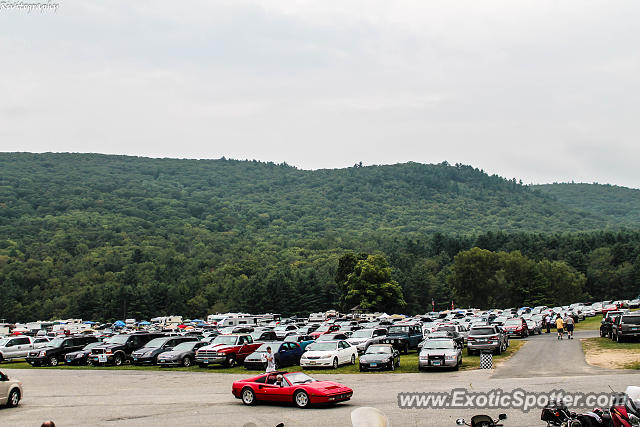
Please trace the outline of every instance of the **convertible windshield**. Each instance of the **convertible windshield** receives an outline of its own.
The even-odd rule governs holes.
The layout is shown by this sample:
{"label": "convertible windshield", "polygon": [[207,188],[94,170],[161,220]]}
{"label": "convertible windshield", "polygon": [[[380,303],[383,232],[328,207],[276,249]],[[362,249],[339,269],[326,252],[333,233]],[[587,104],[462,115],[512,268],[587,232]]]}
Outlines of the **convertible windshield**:
{"label": "convertible windshield", "polygon": [[307,347],[307,351],[331,351],[336,350],[337,346],[337,342],[314,342]]}
{"label": "convertible windshield", "polygon": [[371,338],[373,333],[373,329],[362,329],[354,332],[351,338]]}
{"label": "convertible windshield", "polygon": [[296,373],[286,374],[285,377],[292,385],[299,384],[314,382],[316,381],[316,380],[309,376],[303,373],[300,372]]}
{"label": "convertible windshield", "polygon": [[391,347],[387,346],[371,346],[366,350],[366,354],[391,354],[392,352]]}
{"label": "convertible windshield", "polygon": [[424,343],[422,348],[425,349],[451,349],[455,348],[453,341],[445,340],[429,340]]}
{"label": "convertible windshield", "polygon": [[117,335],[112,337],[106,342],[109,344],[125,344],[129,338],[129,336],[127,335]]}
{"label": "convertible windshield", "polygon": [[235,336],[223,335],[219,335],[212,342],[212,344],[214,344],[235,345],[237,337]]}

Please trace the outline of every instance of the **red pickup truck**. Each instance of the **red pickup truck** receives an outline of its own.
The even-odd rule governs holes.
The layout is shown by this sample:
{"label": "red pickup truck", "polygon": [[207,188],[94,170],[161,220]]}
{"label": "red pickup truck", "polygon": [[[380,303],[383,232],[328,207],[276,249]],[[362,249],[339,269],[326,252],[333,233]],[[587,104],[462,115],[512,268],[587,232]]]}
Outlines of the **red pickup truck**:
{"label": "red pickup truck", "polygon": [[238,363],[242,363],[247,356],[257,350],[262,343],[254,343],[251,335],[245,334],[226,334],[217,336],[210,344],[197,350],[195,357],[196,363],[201,367],[207,367],[212,364],[220,364],[229,367],[233,367]]}

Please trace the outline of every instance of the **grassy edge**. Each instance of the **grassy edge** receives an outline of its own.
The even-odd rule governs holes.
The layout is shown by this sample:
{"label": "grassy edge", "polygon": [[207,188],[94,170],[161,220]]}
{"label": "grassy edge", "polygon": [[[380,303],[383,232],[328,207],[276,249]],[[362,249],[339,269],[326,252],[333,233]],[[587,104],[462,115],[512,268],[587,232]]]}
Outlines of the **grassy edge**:
{"label": "grassy edge", "polygon": [[[217,373],[257,375],[263,371],[248,370],[241,366],[230,368],[226,368],[219,366],[204,368],[193,366],[188,368],[180,367],[139,366],[128,364],[119,367],[113,366],[98,367],[94,366],[70,366],[62,364],[55,367],[34,367],[23,361],[5,362],[0,364],[0,369],[56,369],[79,370],[113,370],[136,371],[165,371]],[[393,371],[382,371],[360,372],[357,364],[343,366],[337,369],[306,369],[305,372],[321,374],[372,374],[395,373],[418,373],[418,353],[414,352],[407,355],[401,355],[400,367]],[[525,340],[511,340],[509,348],[500,355],[493,355],[494,367],[505,362],[521,349],[526,342]],[[480,356],[469,356],[464,349],[463,354],[463,362],[459,370],[475,370],[480,368]],[[285,368],[290,371],[304,371],[299,365]]]}
{"label": "grassy edge", "polygon": [[[585,362],[587,359],[587,354],[591,352],[603,352],[621,350],[627,351],[632,350],[640,350],[640,343],[618,343],[607,338],[597,337],[585,338],[580,339],[582,349],[585,357]],[[610,367],[610,369],[625,369],[640,370],[640,361],[629,363],[621,367]],[[590,365],[591,366],[597,366],[595,365]]]}

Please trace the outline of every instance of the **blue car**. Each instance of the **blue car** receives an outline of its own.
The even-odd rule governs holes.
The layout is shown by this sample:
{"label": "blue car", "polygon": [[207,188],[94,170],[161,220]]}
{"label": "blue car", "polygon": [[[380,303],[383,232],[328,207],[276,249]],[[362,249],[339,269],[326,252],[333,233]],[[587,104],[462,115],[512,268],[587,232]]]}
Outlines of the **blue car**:
{"label": "blue car", "polygon": [[303,352],[306,351],[307,346],[316,341],[309,335],[303,335],[295,334],[297,335],[292,335],[288,336],[283,340],[286,342],[295,342],[299,344],[303,351]]}
{"label": "blue car", "polygon": [[280,369],[281,367],[298,365],[303,352],[302,348],[298,343],[290,342],[277,341],[275,342],[265,342],[254,352],[247,356],[243,363],[246,369],[261,370],[266,369],[266,364],[265,355],[267,352],[267,347],[271,347],[271,350],[275,357],[276,369]]}

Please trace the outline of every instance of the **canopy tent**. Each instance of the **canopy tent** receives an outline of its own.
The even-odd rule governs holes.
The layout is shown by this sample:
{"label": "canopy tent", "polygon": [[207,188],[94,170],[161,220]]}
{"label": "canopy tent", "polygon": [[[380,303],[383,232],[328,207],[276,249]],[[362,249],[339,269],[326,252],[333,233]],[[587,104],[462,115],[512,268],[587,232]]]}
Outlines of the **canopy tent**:
{"label": "canopy tent", "polygon": [[85,321],[82,323],[91,325],[96,324],[96,322],[88,320],[89,321]]}
{"label": "canopy tent", "polygon": [[141,326],[146,326],[151,324],[150,322],[146,321],[142,321],[137,324]]}
{"label": "canopy tent", "polygon": [[120,320],[119,320],[115,322],[114,321],[113,326],[118,327],[123,327],[125,326],[125,322],[124,322]]}

